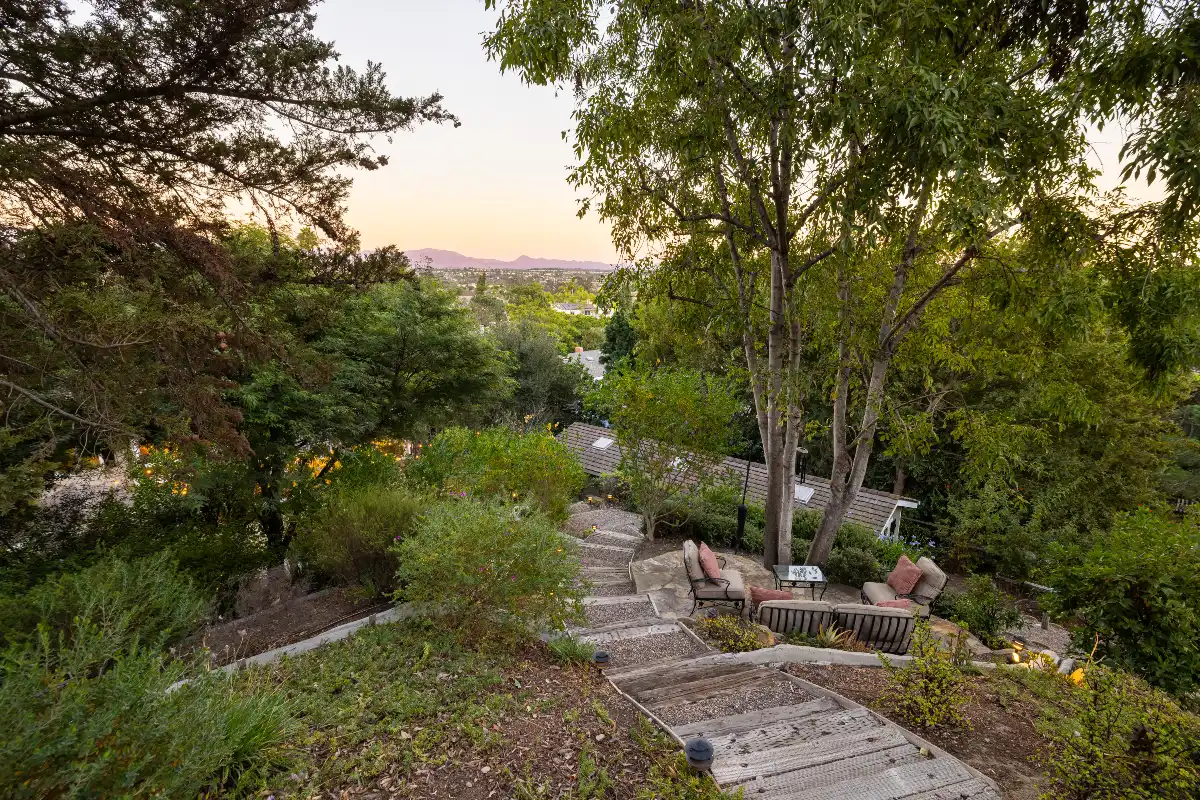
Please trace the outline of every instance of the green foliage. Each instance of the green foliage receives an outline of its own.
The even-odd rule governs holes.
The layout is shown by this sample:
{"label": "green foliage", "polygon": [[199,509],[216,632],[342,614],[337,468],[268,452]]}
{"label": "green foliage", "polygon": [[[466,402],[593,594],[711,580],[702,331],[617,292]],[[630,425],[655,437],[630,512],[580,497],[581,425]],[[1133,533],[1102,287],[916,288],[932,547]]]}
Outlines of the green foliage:
{"label": "green foliage", "polygon": [[6,651],[0,703],[7,730],[0,740],[0,793],[9,798],[152,796],[193,797],[211,793],[234,797],[254,794],[271,772],[285,764],[283,748],[295,731],[289,704],[277,693],[239,694],[219,673],[194,675],[189,684],[169,692],[168,687],[188,674],[184,665],[137,646],[113,652],[109,635],[87,623],[73,623],[65,646],[58,647],[50,636]]}
{"label": "green foliage", "polygon": [[966,700],[963,675],[953,662],[952,655],[944,650],[933,635],[928,622],[917,618],[908,653],[913,658],[904,667],[895,667],[884,653],[879,655],[888,674],[888,685],[880,697],[881,701],[892,709],[907,722],[923,728],[933,728],[948,725],[955,726],[968,724],[962,709]]}
{"label": "green foliage", "polygon": [[596,647],[591,643],[577,640],[569,636],[560,636],[550,640],[548,646],[554,657],[560,662],[567,663],[585,664],[591,662],[596,651]]}
{"label": "green foliage", "polygon": [[1012,600],[998,589],[990,576],[976,575],[967,578],[965,592],[945,592],[936,599],[934,611],[937,615],[966,626],[968,630],[989,647],[997,649],[1007,646],[1000,634],[1019,625],[1021,614]]}
{"label": "green foliage", "polygon": [[762,631],[759,627],[740,616],[730,614],[718,613],[700,619],[696,625],[697,631],[705,638],[712,642],[723,652],[748,652],[765,646],[760,639]]}
{"label": "green foliage", "polygon": [[783,641],[788,644],[800,645],[828,649],[835,649],[852,652],[869,652],[869,648],[857,640],[855,633],[850,630],[841,630],[831,624],[828,628],[820,627],[815,635],[797,632],[793,632],[783,636]]}
{"label": "green foliage", "polygon": [[396,547],[400,561],[398,599],[418,603],[442,623],[481,636],[504,631],[526,632],[560,628],[580,614],[574,604],[582,594],[574,582],[579,568],[571,544],[545,515],[496,502],[449,499],[431,506],[419,522],[415,533],[402,540]]}
{"label": "green foliage", "polygon": [[1098,535],[1089,548],[1057,548],[1048,581],[1056,591],[1046,599],[1058,612],[1075,616],[1083,623],[1075,633],[1076,647],[1087,652],[1098,636],[1098,652],[1109,664],[1133,671],[1154,685],[1179,696],[1200,687],[1200,596],[1200,518],[1193,514],[1178,521],[1146,507],[1119,517],[1111,530]]}
{"label": "green foliage", "polygon": [[440,492],[531,504],[555,520],[566,519],[566,508],[584,486],[585,474],[575,457],[547,431],[518,432],[504,426],[494,426],[476,432],[460,427],[448,428],[419,450],[419,454],[408,466],[407,473],[414,484]]}
{"label": "green foliage", "polygon": [[601,318],[560,312],[551,307],[557,302],[588,302],[593,298],[579,286],[565,285],[554,293],[548,292],[538,283],[515,286],[509,290],[507,313],[514,323],[540,328],[557,344],[560,354],[564,355],[579,347],[590,350],[599,348],[604,338],[605,321]]}
{"label": "green foliage", "polygon": [[881,566],[874,553],[855,546],[836,547],[831,552],[824,571],[829,581],[859,587],[870,581],[877,581],[880,576]]}
{"label": "green foliage", "polygon": [[104,641],[109,653],[142,649],[152,653],[190,633],[209,609],[209,601],[181,571],[167,553],[159,554],[131,561],[110,557],[78,572],[70,572],[51,577],[24,594],[0,599],[0,644],[29,643],[46,636],[40,660],[48,664],[53,652],[74,648],[73,636],[81,631]]}
{"label": "green foliage", "polygon": [[1181,709],[1173,700],[1121,671],[1093,664],[1087,666],[1083,686],[1069,691],[1064,720],[1043,726],[1051,739],[1047,765],[1053,788],[1041,796],[1046,800],[1186,800],[1200,795],[1200,718]]}
{"label": "green foliage", "polygon": [[660,369],[656,370],[623,370],[608,374],[597,390],[587,397],[587,406],[610,419],[621,450],[619,471],[645,521],[647,536],[652,539],[658,522],[674,503],[677,513],[684,508],[678,503],[684,495],[711,481],[731,442],[730,420],[740,407],[727,381],[690,370]]}
{"label": "green foliage", "polygon": [[353,586],[371,596],[390,594],[394,588],[398,562],[393,546],[415,530],[417,519],[429,502],[428,498],[397,488],[368,488],[353,492],[336,494],[317,510],[300,521],[290,551],[303,570],[312,570],[318,576],[342,585]]}
{"label": "green foliage", "polygon": [[637,343],[637,335],[629,321],[627,311],[623,308],[619,308],[612,315],[605,326],[604,341],[601,347],[601,362],[609,369],[616,369],[623,364],[634,367],[634,350]]}
{"label": "green foliage", "polygon": [[580,364],[564,361],[553,338],[543,330],[525,321],[521,324],[500,326],[492,332],[500,346],[509,356],[515,367],[512,376],[517,385],[510,401],[504,404],[504,412],[512,423],[521,424],[527,429],[552,424],[568,424],[577,418],[581,409],[583,388],[591,385],[591,378]]}

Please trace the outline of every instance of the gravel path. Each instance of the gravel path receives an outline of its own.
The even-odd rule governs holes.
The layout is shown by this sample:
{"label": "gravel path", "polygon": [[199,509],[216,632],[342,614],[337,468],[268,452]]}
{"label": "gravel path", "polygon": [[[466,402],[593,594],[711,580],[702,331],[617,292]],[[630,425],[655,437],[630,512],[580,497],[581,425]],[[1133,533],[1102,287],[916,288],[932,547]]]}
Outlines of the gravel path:
{"label": "gravel path", "polygon": [[709,652],[686,633],[676,633],[659,634],[598,644],[596,648],[608,652],[613,666],[633,666],[671,658],[683,658],[704,654]]}
{"label": "gravel path", "polygon": [[654,606],[647,600],[643,601],[617,604],[585,606],[585,613],[589,627],[600,627],[630,620],[656,616]]}
{"label": "gravel path", "polygon": [[793,705],[816,699],[801,687],[781,676],[777,680],[767,685],[733,689],[700,701],[671,706],[654,712],[666,724],[674,726],[785,705]]}
{"label": "gravel path", "polygon": [[1065,655],[1069,649],[1071,637],[1070,632],[1061,626],[1051,623],[1049,630],[1043,629],[1039,620],[1027,615],[1022,615],[1022,623],[1020,627],[1012,629],[1003,633],[1003,637],[1010,640],[1016,635],[1023,636],[1027,642],[1036,649],[1051,649],[1061,656]]}
{"label": "gravel path", "polygon": [[623,551],[594,549],[588,550],[580,548],[580,564],[584,567],[608,567],[623,568],[627,567],[631,559],[631,554]]}
{"label": "gravel path", "polygon": [[585,590],[589,596],[615,596],[636,594],[634,583],[626,581],[626,582],[607,584],[593,584],[589,586],[585,586]]}
{"label": "gravel path", "polygon": [[616,536],[601,532],[589,536],[584,540],[589,544],[593,544],[623,548],[631,550],[635,550],[639,543],[620,536]]}

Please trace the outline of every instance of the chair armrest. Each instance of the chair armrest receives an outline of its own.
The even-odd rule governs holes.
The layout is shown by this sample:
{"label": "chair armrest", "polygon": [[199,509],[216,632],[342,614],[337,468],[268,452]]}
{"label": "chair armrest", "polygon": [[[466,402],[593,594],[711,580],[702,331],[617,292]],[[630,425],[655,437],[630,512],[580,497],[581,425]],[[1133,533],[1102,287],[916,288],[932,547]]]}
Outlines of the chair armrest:
{"label": "chair armrest", "polygon": [[714,554],[718,562],[719,566],[723,569],[726,565],[726,560],[724,556],[718,554]]}
{"label": "chair armrest", "polygon": [[897,599],[908,599],[915,603],[925,606],[931,605],[935,598],[924,595],[911,593],[907,594],[901,594],[897,595]]}

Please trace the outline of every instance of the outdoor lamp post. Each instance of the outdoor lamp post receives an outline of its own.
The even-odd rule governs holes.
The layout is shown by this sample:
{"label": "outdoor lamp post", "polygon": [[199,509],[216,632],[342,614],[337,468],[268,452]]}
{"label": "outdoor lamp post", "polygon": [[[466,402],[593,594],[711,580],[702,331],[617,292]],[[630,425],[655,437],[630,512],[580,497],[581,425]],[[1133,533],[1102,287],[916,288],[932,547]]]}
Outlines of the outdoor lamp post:
{"label": "outdoor lamp post", "polygon": [[796,458],[795,471],[799,476],[801,485],[805,484],[807,476],[808,456],[809,454],[807,449],[803,447],[798,447],[796,451]]}
{"label": "outdoor lamp post", "polygon": [[686,742],[684,750],[689,765],[694,769],[701,772],[707,771],[711,768],[714,757],[714,748],[710,741],[704,738],[696,738]]}
{"label": "outdoor lamp post", "polygon": [[605,651],[596,651],[593,656],[593,663],[599,671],[602,671],[610,665],[610,655]]}

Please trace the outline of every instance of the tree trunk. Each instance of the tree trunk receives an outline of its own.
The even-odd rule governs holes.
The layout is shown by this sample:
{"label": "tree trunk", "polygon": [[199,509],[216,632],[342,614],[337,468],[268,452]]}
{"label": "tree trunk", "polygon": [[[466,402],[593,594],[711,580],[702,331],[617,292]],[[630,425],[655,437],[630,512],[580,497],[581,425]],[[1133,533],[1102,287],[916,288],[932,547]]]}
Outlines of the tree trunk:
{"label": "tree trunk", "polygon": [[768,478],[765,518],[763,565],[769,569],[780,562],[782,507],[784,491],[791,492],[791,465],[786,462],[786,414],[784,410],[783,371],[789,337],[785,314],[785,284],[783,278],[786,267],[786,254],[773,249],[770,254],[771,264],[770,324],[768,332],[767,377],[767,439],[764,443]]}
{"label": "tree trunk", "polygon": [[906,473],[903,466],[899,463],[896,464],[894,475],[894,479],[892,493],[898,495],[903,495],[905,489],[906,477]]}
{"label": "tree trunk", "polygon": [[643,524],[645,531],[645,536],[648,541],[654,541],[656,522],[656,516],[644,513],[643,514]]}

